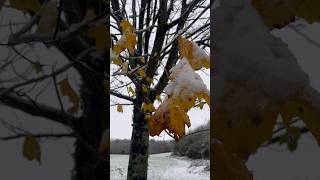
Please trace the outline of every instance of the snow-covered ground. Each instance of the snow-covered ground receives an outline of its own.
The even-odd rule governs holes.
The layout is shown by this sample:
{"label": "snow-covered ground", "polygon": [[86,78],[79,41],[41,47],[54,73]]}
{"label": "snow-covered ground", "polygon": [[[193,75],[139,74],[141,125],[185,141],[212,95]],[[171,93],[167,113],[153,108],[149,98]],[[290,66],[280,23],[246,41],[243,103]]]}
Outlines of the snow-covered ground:
{"label": "snow-covered ground", "polygon": [[[209,163],[209,160],[190,160],[186,158],[177,157],[173,156],[170,156],[170,153],[164,153],[162,154],[150,155],[149,159],[148,176],[149,180],[210,180],[210,172],[204,170]],[[129,157],[128,155],[117,155],[111,154],[111,180],[122,180],[126,179],[127,169]]]}

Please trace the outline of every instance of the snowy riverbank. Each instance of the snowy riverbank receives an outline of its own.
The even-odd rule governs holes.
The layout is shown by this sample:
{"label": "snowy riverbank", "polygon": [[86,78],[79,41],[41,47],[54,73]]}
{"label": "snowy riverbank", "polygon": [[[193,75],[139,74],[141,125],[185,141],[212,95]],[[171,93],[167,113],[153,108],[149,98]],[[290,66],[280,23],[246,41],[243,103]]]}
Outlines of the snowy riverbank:
{"label": "snowy riverbank", "polygon": [[[150,180],[195,180],[193,179],[202,180],[210,180],[210,172],[205,170],[209,163],[209,160],[192,160],[183,157],[171,156],[169,152],[161,154],[150,155],[149,159],[148,178]],[[119,155],[111,154],[111,180],[122,180],[126,179],[126,177],[129,155]]]}

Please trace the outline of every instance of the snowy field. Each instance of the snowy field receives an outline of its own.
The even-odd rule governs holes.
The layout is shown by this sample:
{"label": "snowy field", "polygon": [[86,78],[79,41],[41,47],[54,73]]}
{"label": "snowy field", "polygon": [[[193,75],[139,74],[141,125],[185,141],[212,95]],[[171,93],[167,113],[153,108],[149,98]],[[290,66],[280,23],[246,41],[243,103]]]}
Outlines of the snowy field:
{"label": "snowy field", "polygon": [[[150,155],[149,159],[148,178],[150,180],[210,180],[210,171],[204,171],[205,167],[209,164],[209,160],[190,160],[185,158],[170,156],[170,153],[162,153],[164,154]],[[127,169],[129,157],[128,155],[115,155],[111,154],[111,180],[125,180],[126,178]]]}

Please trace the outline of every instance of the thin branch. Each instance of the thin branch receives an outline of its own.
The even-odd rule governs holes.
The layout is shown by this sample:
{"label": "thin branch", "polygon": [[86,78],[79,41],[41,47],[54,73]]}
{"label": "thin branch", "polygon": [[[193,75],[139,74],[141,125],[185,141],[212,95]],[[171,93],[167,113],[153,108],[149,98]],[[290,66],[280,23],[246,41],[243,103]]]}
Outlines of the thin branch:
{"label": "thin branch", "polygon": [[[60,138],[67,137],[74,138],[74,134],[70,133],[64,133],[56,134],[48,133],[45,133],[41,134],[32,134],[33,137],[38,138]],[[1,142],[2,141],[6,141],[20,138],[23,138],[29,134],[17,134],[15,135],[3,137],[0,137]]]}
{"label": "thin branch", "polygon": [[12,94],[13,93],[9,93],[2,96],[0,96],[0,101],[4,104],[9,106],[20,110],[31,115],[46,118],[55,122],[56,122],[60,123],[64,125],[68,125],[67,121],[71,121],[73,123],[77,121],[77,118],[72,115],[68,113],[64,113],[57,109],[44,104],[37,103],[29,100],[24,99]]}
{"label": "thin branch", "polygon": [[134,102],[134,99],[128,96],[122,94],[114,91],[110,91],[110,94],[119,98],[124,99],[129,101]]}
{"label": "thin branch", "polygon": [[0,89],[0,98],[10,92],[19,87],[20,87],[36,82],[41,81],[43,80],[51,77],[66,71],[67,70],[71,67],[72,67],[72,65],[74,64],[70,63],[68,64],[67,64],[58,70],[54,72],[53,73],[38,77],[39,78],[34,78],[29,80],[12,86],[8,88],[6,88]]}
{"label": "thin branch", "polygon": [[54,39],[56,39],[58,33],[60,28],[61,18],[62,11],[63,5],[64,0],[60,0],[59,5],[59,9],[58,13],[57,18],[56,28],[54,34]]}

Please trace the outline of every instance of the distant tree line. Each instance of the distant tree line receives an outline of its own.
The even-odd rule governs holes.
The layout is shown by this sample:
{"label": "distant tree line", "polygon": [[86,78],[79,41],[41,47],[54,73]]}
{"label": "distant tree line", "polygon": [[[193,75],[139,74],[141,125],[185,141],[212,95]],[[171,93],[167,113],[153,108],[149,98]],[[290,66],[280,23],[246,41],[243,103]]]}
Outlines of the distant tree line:
{"label": "distant tree line", "polygon": [[[172,152],[174,149],[175,143],[173,140],[169,141],[160,141],[151,139],[149,142],[149,154],[154,154]],[[110,149],[110,153],[113,154],[129,154],[130,150],[130,140],[126,139],[113,139],[115,140],[111,140]]]}
{"label": "distant tree line", "polygon": [[[173,141],[163,141],[155,140],[151,139],[149,143],[149,154],[156,154],[160,153],[173,152],[174,155],[182,156],[186,156],[193,159],[209,159],[210,157],[209,134],[209,130],[210,124],[209,122],[196,128],[188,132],[187,136],[186,136],[177,142]],[[110,151],[111,154],[129,154],[130,150],[130,140],[126,139],[115,139],[111,140]]]}
{"label": "distant tree line", "polygon": [[198,127],[193,130],[189,131],[187,135],[176,143],[175,144],[173,154],[175,155],[182,156],[186,156],[192,159],[210,159],[210,150],[209,137],[210,129],[209,131],[210,126],[210,122],[207,123]]}

